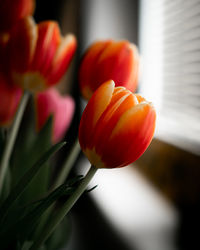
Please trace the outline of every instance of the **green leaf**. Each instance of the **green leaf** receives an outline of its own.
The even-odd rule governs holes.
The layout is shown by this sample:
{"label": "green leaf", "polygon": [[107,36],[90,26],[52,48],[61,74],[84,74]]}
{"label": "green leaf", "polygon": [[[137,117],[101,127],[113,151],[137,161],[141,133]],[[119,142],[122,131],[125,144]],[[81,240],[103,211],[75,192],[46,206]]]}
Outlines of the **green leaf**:
{"label": "green leaf", "polygon": [[1,202],[0,204],[3,203],[4,200],[8,197],[11,187],[11,181],[12,183],[11,178],[10,168],[8,168],[5,176],[5,180],[3,185],[1,197]]}
{"label": "green leaf", "polygon": [[[74,182],[70,182],[62,185],[52,192],[45,198],[39,201],[37,205],[32,207],[32,209],[27,210],[28,212],[23,214],[22,212],[22,218],[18,217],[17,221],[14,224],[4,228],[0,235],[1,247],[7,247],[10,241],[12,240],[16,240],[16,238],[20,239],[21,242],[24,242],[31,238],[28,236],[32,235],[35,228],[38,224],[38,222],[43,213],[57,200],[63,196],[69,196],[75,189],[76,183]],[[80,181],[80,178],[78,179],[77,177],[77,185]],[[73,186],[70,186],[69,183],[73,183]]]}
{"label": "green leaf", "polygon": [[[82,178],[81,174],[80,176],[76,176],[75,178],[70,179],[53,191],[45,198],[38,204],[38,206],[33,209],[33,211],[28,214],[27,217],[24,217],[22,225],[27,225],[26,229],[27,228],[29,228],[30,233],[32,234],[31,230],[34,229],[34,225],[40,226],[39,225],[39,223],[37,221],[45,211],[46,215],[47,213],[47,218],[44,219],[49,219],[51,218],[51,214],[55,206],[52,206],[53,203],[55,203],[55,201],[63,197],[64,201],[68,198],[69,195],[71,195],[79,184],[82,179]],[[27,229],[26,232],[27,234]]]}
{"label": "green leaf", "polygon": [[[27,118],[23,121],[21,130],[18,136],[13,155],[11,163],[12,179],[13,187],[17,183],[27,170],[31,168],[37,158],[38,159],[48,149],[49,149],[52,144],[51,142],[52,134],[52,126],[53,118],[54,117],[50,116],[46,123],[40,131],[39,133],[36,133],[36,122],[35,118],[36,116],[34,107],[33,102],[29,109],[28,115],[26,114]],[[49,162],[46,162],[42,169],[39,172],[32,182],[25,191],[22,195],[18,201],[19,205],[22,205],[37,199],[45,194],[48,188],[49,182],[49,174],[51,170],[49,166]]]}
{"label": "green leaf", "polygon": [[29,250],[29,249],[33,243],[34,242],[28,241],[24,242],[24,243],[21,249],[22,250]]}
{"label": "green leaf", "polygon": [[[10,188],[10,179],[11,179],[9,168],[6,173],[4,184],[2,188],[2,190],[0,198],[0,204],[2,203],[7,196]],[[1,160],[4,149],[5,143],[6,142],[7,130],[5,128],[1,127],[0,130],[0,162]]]}
{"label": "green leaf", "polygon": [[91,165],[90,169],[72,194],[58,210],[54,212],[50,219],[47,223],[44,229],[39,236],[34,242],[35,243],[31,246],[30,250],[35,250],[39,248],[49,237],[55,230],[56,228],[68,213],[75,203],[79,198],[85,190],[88,184],[95,174],[97,170],[97,168],[95,166]]}
{"label": "green leaf", "polygon": [[47,241],[46,243],[47,247],[48,250],[50,250],[65,249],[64,246],[66,246],[66,245],[70,239],[71,229],[71,222],[69,217],[65,217],[51,236]]}
{"label": "green leaf", "polygon": [[[34,178],[32,182],[23,194],[21,198],[20,197],[21,204],[23,204],[37,199],[45,195],[48,189],[49,183],[49,176],[51,169],[48,162],[46,162],[42,169],[38,172],[37,176]],[[54,117],[50,116],[46,123],[39,133],[36,137],[32,147],[29,153],[29,154],[32,159],[32,163],[34,159],[38,159],[51,145],[52,131],[52,124],[53,118]]]}
{"label": "green leaf", "polygon": [[[27,229],[24,231],[25,236],[26,236],[30,233],[32,233],[38,223],[38,220],[45,211],[58,199],[64,195],[68,195],[72,193],[73,189],[69,186],[65,184],[63,184],[40,202],[31,212],[27,214],[20,223],[20,224],[22,227],[22,229],[25,228]],[[19,225],[16,227],[19,228]]]}
{"label": "green leaf", "polygon": [[21,127],[18,133],[17,139],[15,145],[12,155],[11,161],[10,165],[11,165],[12,182],[12,186],[15,186],[18,181],[33,164],[36,159],[33,154],[30,153],[34,143],[36,136],[37,138],[35,115],[34,110],[32,105],[29,105],[27,109],[28,112],[25,113],[24,118],[21,124]]}
{"label": "green leaf", "polygon": [[1,160],[1,156],[5,145],[6,137],[6,129],[4,128],[0,128],[0,158]]}
{"label": "green leaf", "polygon": [[10,208],[17,199],[20,196],[36,174],[37,174],[40,169],[49,158],[57,151],[66,144],[63,142],[55,145],[50,148],[23,176],[12,190],[7,199],[5,200],[0,209],[0,216],[1,214],[0,220],[0,224],[2,223],[5,217],[8,213]]}
{"label": "green leaf", "polygon": [[[48,209],[47,209],[40,219],[40,221],[37,227],[37,228],[34,233],[34,238],[37,238],[41,233],[44,229],[49,218],[51,218],[51,215],[53,211],[55,208],[55,206],[52,206]],[[83,176],[81,175],[79,175],[75,177],[70,179],[65,182],[67,185],[75,188],[80,182],[83,178]]]}
{"label": "green leaf", "polygon": [[[31,246],[33,243],[32,241],[26,241],[20,249],[21,250],[29,250]],[[46,250],[46,248],[43,244],[38,250]]]}

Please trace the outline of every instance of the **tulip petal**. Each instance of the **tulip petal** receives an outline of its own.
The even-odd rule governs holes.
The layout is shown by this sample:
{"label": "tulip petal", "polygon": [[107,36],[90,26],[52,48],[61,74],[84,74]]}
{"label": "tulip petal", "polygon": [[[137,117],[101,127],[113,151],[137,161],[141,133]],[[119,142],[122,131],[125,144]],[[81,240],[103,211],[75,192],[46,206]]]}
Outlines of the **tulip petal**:
{"label": "tulip petal", "polygon": [[52,21],[45,21],[43,22],[42,22],[37,25],[38,29],[38,37],[33,60],[31,64],[30,69],[31,71],[35,71],[39,70],[39,72],[44,76],[51,63],[55,54],[58,45],[60,41],[60,34],[59,27],[57,23]]}
{"label": "tulip petal", "polygon": [[58,47],[54,58],[47,72],[46,73],[46,77],[48,80],[48,84],[51,85],[56,84],[54,83],[58,82],[65,72],[68,67],[75,52],[77,44],[75,36],[71,34],[69,34],[63,38],[62,39]]}
{"label": "tulip petal", "polygon": [[112,132],[108,141],[104,148],[102,155],[102,160],[106,166],[111,168],[116,167],[122,167],[129,164],[133,162],[141,156],[144,152],[150,143],[154,133],[155,127],[155,119],[156,115],[154,109],[150,103],[142,103],[135,106],[131,109],[124,113],[119,120],[116,126]]}
{"label": "tulip petal", "polygon": [[85,143],[86,141],[90,143],[93,136],[94,129],[97,122],[110,102],[111,100],[114,89],[114,82],[112,81],[107,81],[107,82],[101,85],[98,90],[93,95],[84,111],[84,112],[81,119],[79,130],[79,139],[80,143],[84,149],[86,147]]}
{"label": "tulip petal", "polygon": [[51,88],[46,91],[40,93],[36,95],[36,99],[37,121],[37,130],[40,130],[45,124],[50,115],[53,115],[53,128],[52,139],[54,143],[58,142],[64,135],[68,128],[71,122],[74,113],[75,105],[74,100],[69,96],[64,96],[62,97],[56,89],[52,88]]}
{"label": "tulip petal", "polygon": [[0,32],[7,32],[15,25],[17,21],[29,15],[32,15],[34,10],[35,5],[35,1],[33,0],[1,0],[0,3]]}
{"label": "tulip petal", "polygon": [[[133,66],[133,54],[132,49],[130,46],[129,42],[125,41],[120,41],[118,42],[114,42],[105,48],[104,50],[98,59],[94,67],[95,76],[98,81],[97,87],[103,82],[107,80],[107,79],[111,79],[115,82],[116,86],[124,85],[127,89],[127,85],[131,85],[129,83],[129,78],[132,82],[130,75],[134,76],[135,74]],[[133,91],[133,89],[130,90]],[[135,86],[134,89],[135,91]]]}
{"label": "tulip petal", "polygon": [[61,100],[58,102],[57,109],[54,114],[55,118],[54,117],[55,121],[53,135],[53,142],[56,143],[61,139],[63,138],[71,123],[74,112],[75,107],[75,103],[73,99],[69,96],[65,96],[59,99]]}
{"label": "tulip petal", "polygon": [[84,153],[87,157],[92,165],[98,168],[104,168],[106,167],[102,161],[101,158],[96,152],[94,148],[92,149],[85,148],[87,149],[84,152]]}
{"label": "tulip petal", "polygon": [[138,81],[139,61],[139,55],[136,46],[125,40],[119,41],[107,40],[105,41],[100,41],[93,44],[86,52],[81,62],[79,73],[79,81],[81,93],[85,99],[89,100],[95,90],[104,82],[108,80],[113,80],[117,86],[124,86],[132,92],[136,90],[137,85]]}
{"label": "tulip petal", "polygon": [[37,38],[38,36],[37,27],[32,17],[27,17],[17,23],[14,28],[11,34],[11,38],[8,43],[8,50],[9,56],[10,62],[9,60],[11,72],[14,72],[23,73],[26,71],[30,64],[32,60],[34,53],[36,45]]}
{"label": "tulip petal", "polygon": [[140,95],[139,94],[135,94],[136,97],[139,103],[144,102],[146,102],[146,99]]}
{"label": "tulip petal", "polygon": [[[95,77],[96,72],[93,68],[98,58],[106,47],[113,42],[111,41],[113,40],[108,40],[106,41],[98,41],[93,44],[86,52],[84,57],[83,57],[81,65],[80,64],[79,77],[80,87],[83,97],[89,100],[92,95],[92,94],[97,88],[96,84],[95,86],[96,79],[96,75]],[[105,80],[100,83],[102,83],[110,79],[105,79]]]}
{"label": "tulip petal", "polygon": [[95,146],[96,150],[97,153],[101,155],[101,151],[102,152],[104,148],[104,144],[108,142],[107,141],[109,137],[117,123],[120,118],[121,115],[128,110],[138,103],[137,98],[133,95],[132,95],[130,91],[126,90],[120,91],[113,95],[112,99],[106,110],[105,110],[103,114],[98,121],[98,122],[95,128],[95,134],[93,142],[93,146]]}
{"label": "tulip petal", "polygon": [[125,87],[133,92],[135,92],[136,89],[138,84],[139,72],[139,54],[137,48],[134,44],[130,44],[129,47],[130,53],[129,62],[127,62],[127,64],[129,67],[130,76],[129,77],[127,80]]}

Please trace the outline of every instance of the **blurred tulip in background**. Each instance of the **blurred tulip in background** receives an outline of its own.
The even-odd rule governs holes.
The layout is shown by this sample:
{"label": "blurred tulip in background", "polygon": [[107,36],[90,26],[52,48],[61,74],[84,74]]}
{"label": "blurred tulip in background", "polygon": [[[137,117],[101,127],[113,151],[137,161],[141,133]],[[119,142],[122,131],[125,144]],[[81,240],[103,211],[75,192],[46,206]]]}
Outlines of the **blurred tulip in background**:
{"label": "blurred tulip in background", "polygon": [[95,90],[104,82],[109,80],[113,80],[117,86],[123,86],[133,92],[136,90],[138,84],[139,62],[139,55],[136,46],[128,41],[124,40],[120,41],[108,40],[101,40],[103,41],[98,41],[92,44],[85,53],[81,62],[79,74],[79,78],[80,90],[82,94],[85,99],[89,100]]}
{"label": "blurred tulip in background", "polygon": [[38,24],[35,23],[33,18],[29,16],[19,21],[13,28],[7,45],[7,49],[5,55],[5,65],[7,65],[7,69],[5,70],[11,78],[14,83],[20,86],[24,89],[30,90],[34,92],[42,91],[49,87],[58,83],[66,71],[73,56],[76,49],[76,40],[75,35],[69,34],[64,37],[61,36],[59,26],[55,21],[44,21]]}
{"label": "blurred tulip in background", "polygon": [[0,0],[0,33],[9,32],[16,23],[19,20],[27,16],[32,15],[35,7],[35,1],[33,0]]}
{"label": "blurred tulip in background", "polygon": [[39,130],[43,127],[50,115],[53,115],[53,122],[52,141],[55,143],[59,141],[64,135],[69,127],[74,114],[75,107],[75,103],[71,96],[63,96],[63,98],[55,88],[51,88],[47,90],[36,95],[35,99],[36,101],[37,124],[37,129]]}

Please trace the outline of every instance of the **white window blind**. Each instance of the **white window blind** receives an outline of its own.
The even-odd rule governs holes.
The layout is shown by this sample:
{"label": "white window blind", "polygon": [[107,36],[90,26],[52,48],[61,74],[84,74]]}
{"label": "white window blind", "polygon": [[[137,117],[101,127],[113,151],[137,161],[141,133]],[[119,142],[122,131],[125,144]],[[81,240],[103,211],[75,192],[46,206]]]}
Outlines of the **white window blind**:
{"label": "white window blind", "polygon": [[145,97],[151,100],[155,105],[158,115],[156,134],[158,138],[194,153],[200,154],[200,0],[140,0],[140,10],[139,43],[142,60],[141,79],[139,92],[143,93]]}

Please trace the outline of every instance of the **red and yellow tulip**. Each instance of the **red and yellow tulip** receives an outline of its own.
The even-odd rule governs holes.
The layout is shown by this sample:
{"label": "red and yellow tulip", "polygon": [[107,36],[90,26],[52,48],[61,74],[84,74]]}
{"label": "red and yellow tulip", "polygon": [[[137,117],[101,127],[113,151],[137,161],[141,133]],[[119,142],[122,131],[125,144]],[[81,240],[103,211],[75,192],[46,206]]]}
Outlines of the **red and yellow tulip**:
{"label": "red and yellow tulip", "polygon": [[59,81],[66,71],[76,49],[76,40],[74,36],[70,34],[64,37],[61,36],[58,24],[53,21],[45,21],[36,25],[32,17],[26,17],[18,22],[12,30],[7,46],[5,61],[5,64],[8,65],[8,72],[13,82],[24,89],[28,89],[34,92],[42,91],[49,87],[59,82]]}
{"label": "red and yellow tulip", "polygon": [[71,122],[74,113],[75,105],[74,100],[69,96],[63,96],[63,98],[55,88],[51,88],[43,92],[39,93],[35,96],[36,105],[37,123],[37,130],[39,130],[43,127],[50,115],[53,115],[53,127],[52,140],[55,144],[57,142],[63,137],[67,130]]}
{"label": "red and yellow tulip", "polygon": [[138,159],[144,152],[152,140],[155,128],[156,114],[155,110],[151,103],[146,101],[142,96],[133,93],[123,87],[115,87],[114,81],[107,81],[97,89],[88,103],[83,113],[80,124],[79,131],[79,139],[80,145],[84,153],[92,164],[98,168],[114,168],[126,166]]}
{"label": "red and yellow tulip", "polygon": [[8,84],[8,80],[1,74],[0,75],[0,98],[1,102],[0,107],[0,126],[9,126],[13,119],[17,109],[22,93],[21,89],[15,86]]}
{"label": "red and yellow tulip", "polygon": [[139,57],[137,49],[135,45],[125,40],[120,41],[106,40],[104,41],[98,41],[91,45],[84,55],[80,65],[79,78],[80,89],[83,97],[88,100],[89,100],[95,90],[104,82],[109,80],[113,80],[117,86],[123,86],[133,92],[136,90],[138,82],[139,62]]}

